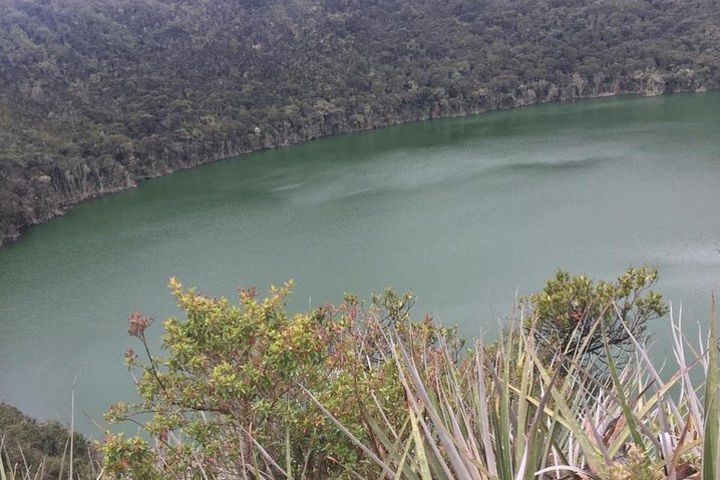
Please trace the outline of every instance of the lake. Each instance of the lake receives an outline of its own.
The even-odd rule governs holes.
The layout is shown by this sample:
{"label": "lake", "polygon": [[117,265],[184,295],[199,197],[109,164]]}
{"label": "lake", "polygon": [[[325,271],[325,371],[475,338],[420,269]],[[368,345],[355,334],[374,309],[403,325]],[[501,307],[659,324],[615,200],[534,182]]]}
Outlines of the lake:
{"label": "lake", "polygon": [[[416,318],[428,312],[445,324],[458,324],[464,336],[493,338],[500,320],[510,312],[515,296],[536,291],[558,267],[610,280],[630,265],[653,264],[661,269],[659,289],[678,308],[682,302],[686,323],[707,322],[711,290],[720,286],[720,92],[649,98],[627,97],[538,106],[469,117],[426,122],[315,141],[283,149],[256,153],[146,182],[137,189],[80,205],[63,217],[29,231],[20,242],[0,251],[0,398],[34,416],[69,421],[71,390],[76,375],[76,422],[82,431],[100,438],[103,411],[117,400],[134,398],[132,380],[122,362],[125,349],[138,346],[127,334],[127,315],[136,309],[155,318],[153,341],[157,346],[161,320],[178,312],[166,286],[171,275],[210,294],[234,296],[238,287],[257,286],[260,291],[292,277],[298,286],[289,306],[298,310],[341,299],[346,290],[366,298],[387,286],[416,293]],[[669,327],[662,319],[652,327],[658,356],[668,349]]]}

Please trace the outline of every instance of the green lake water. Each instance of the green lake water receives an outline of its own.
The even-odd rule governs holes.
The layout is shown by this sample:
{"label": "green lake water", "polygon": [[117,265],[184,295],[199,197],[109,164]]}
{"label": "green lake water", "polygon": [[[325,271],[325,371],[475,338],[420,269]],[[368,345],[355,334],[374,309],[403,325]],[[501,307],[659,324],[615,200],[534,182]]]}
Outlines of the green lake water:
{"label": "green lake water", "polygon": [[[559,267],[598,278],[613,278],[628,266],[648,263],[661,267],[660,291],[678,308],[682,302],[686,324],[693,325],[708,319],[710,292],[720,284],[720,93],[649,98],[629,97],[540,106],[456,119],[433,121],[315,141],[303,145],[249,155],[146,182],[140,188],[78,206],[63,217],[29,231],[20,242],[0,251],[0,398],[34,416],[69,421],[72,380],[76,376],[76,421],[84,432],[100,436],[101,413],[114,401],[133,398],[133,382],[122,362],[125,348],[138,346],[127,334],[127,315],[137,309],[159,320],[178,313],[166,285],[170,275],[213,295],[234,296],[237,287],[256,285],[262,291],[270,284],[293,278],[298,286],[290,307],[298,309],[340,299],[345,290],[365,296],[389,286],[417,294],[416,316],[429,312],[445,324],[458,324],[464,335],[494,337],[499,319],[509,313],[514,297],[537,289]],[[658,356],[669,347],[669,326],[662,319],[652,327]],[[160,331],[159,322],[153,327],[154,343]]]}

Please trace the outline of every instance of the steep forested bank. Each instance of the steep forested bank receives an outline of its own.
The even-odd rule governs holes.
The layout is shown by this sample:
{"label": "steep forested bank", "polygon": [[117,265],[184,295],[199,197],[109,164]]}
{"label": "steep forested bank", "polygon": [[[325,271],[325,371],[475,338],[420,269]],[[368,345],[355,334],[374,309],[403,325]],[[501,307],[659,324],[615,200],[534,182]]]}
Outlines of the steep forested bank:
{"label": "steep forested bank", "polygon": [[[32,474],[21,478],[32,478],[36,480],[59,480],[63,478],[63,472],[67,473],[69,469],[69,429],[57,421],[41,422],[25,415],[16,408],[0,401],[0,462],[0,478],[7,479],[3,474],[15,471],[24,471],[32,466]],[[91,469],[89,463],[95,453],[89,441],[79,434],[74,432],[73,447],[73,467],[79,478],[88,478]],[[13,480],[14,476],[10,473],[9,480]]]}
{"label": "steep forested bank", "polygon": [[641,0],[622,2],[607,0],[452,0],[440,3],[427,0],[244,0],[240,1],[82,0],[0,0],[0,244],[19,235],[23,228],[61,214],[67,206],[87,198],[131,187],[140,180],[245,152],[295,143],[313,138],[411,121],[531,104],[629,92],[651,95],[681,91],[699,91],[720,87],[720,3],[710,0]]}

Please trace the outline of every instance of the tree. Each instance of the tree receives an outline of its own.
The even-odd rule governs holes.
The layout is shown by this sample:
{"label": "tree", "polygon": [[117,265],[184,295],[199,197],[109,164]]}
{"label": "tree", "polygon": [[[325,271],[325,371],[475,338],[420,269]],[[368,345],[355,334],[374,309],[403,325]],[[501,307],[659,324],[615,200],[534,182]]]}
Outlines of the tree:
{"label": "tree", "polygon": [[640,342],[644,341],[648,322],[666,314],[669,310],[661,295],[652,290],[658,279],[657,269],[647,267],[630,268],[613,282],[595,282],[584,275],[572,276],[561,269],[546,284],[541,292],[526,297],[522,302],[526,315],[525,328],[532,333],[538,345],[547,359],[558,356],[570,357],[584,347],[584,354],[592,360],[605,358],[605,346],[603,330],[609,345],[619,361],[634,348],[633,337]]}

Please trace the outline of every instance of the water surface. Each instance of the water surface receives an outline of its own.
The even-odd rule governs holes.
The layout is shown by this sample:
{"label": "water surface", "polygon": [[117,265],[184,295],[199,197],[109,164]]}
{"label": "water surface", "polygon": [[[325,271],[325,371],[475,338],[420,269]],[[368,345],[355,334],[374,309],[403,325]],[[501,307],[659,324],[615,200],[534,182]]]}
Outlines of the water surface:
{"label": "water surface", "polygon": [[[417,316],[428,311],[447,324],[458,324],[465,335],[493,337],[499,317],[507,314],[515,296],[536,290],[559,267],[601,278],[612,278],[629,265],[652,264],[661,267],[660,290],[677,305],[682,301],[688,323],[707,320],[710,291],[720,285],[720,93],[653,98],[606,99],[559,105],[546,105],[459,119],[434,121],[316,141],[294,147],[250,155],[147,182],[138,189],[81,205],[64,217],[29,231],[22,241],[0,252],[0,397],[36,417],[68,420],[72,380],[77,375],[76,402],[81,430],[97,435],[102,411],[116,400],[132,398],[132,381],[123,365],[123,351],[134,343],[127,335],[126,317],[135,308],[160,320],[178,313],[166,285],[171,275],[212,294],[234,296],[236,287],[255,285],[261,288],[293,277],[297,285],[293,309],[340,299],[345,290],[366,296],[387,286],[413,290],[418,297]],[[655,327],[659,352],[667,347],[668,331],[664,322]]]}

